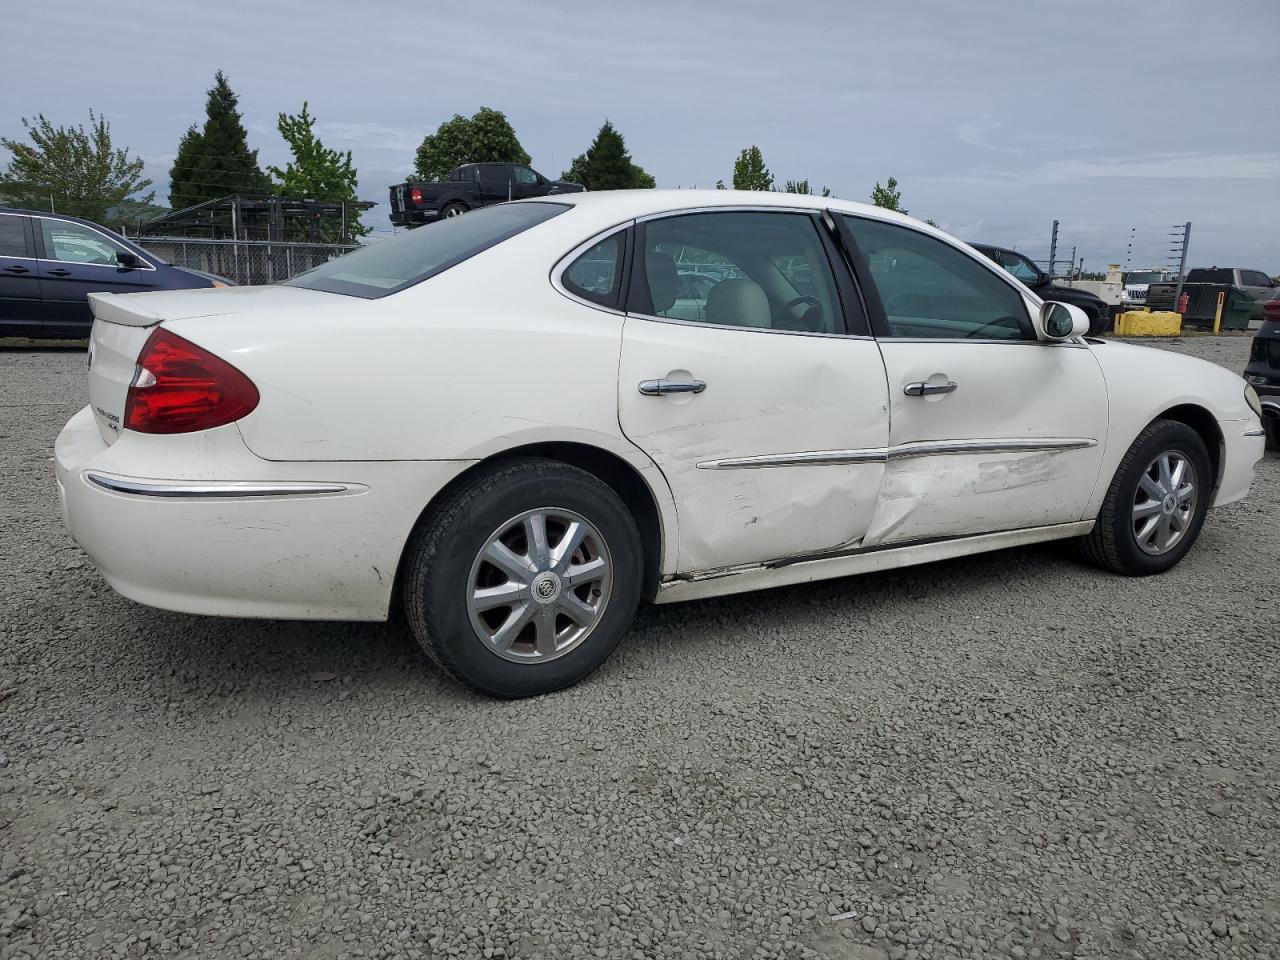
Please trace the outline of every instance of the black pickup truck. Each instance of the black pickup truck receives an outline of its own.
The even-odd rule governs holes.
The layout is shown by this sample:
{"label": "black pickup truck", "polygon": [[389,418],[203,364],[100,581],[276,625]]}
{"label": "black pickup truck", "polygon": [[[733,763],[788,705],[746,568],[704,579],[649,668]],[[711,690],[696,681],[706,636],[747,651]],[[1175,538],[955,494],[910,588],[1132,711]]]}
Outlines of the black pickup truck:
{"label": "black pickup truck", "polygon": [[439,182],[409,181],[390,187],[391,221],[394,225],[412,228],[439,218],[456,216],[479,207],[517,199],[583,191],[583,185],[562,181],[550,180],[527,166],[507,163],[470,163],[455,168],[445,180]]}

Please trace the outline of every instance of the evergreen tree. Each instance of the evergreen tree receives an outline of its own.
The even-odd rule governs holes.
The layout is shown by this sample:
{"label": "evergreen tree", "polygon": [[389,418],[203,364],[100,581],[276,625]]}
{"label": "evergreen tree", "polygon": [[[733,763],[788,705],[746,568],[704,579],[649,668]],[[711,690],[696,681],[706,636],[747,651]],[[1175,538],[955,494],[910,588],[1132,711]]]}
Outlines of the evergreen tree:
{"label": "evergreen tree", "polygon": [[488,107],[481,107],[471,118],[458,114],[438,127],[435,133],[426,136],[416,152],[414,173],[421,179],[435,181],[442,180],[456,167],[464,163],[495,162],[530,164],[530,157],[520,143],[511,125],[503,113]]}
{"label": "evergreen tree", "polygon": [[758,147],[754,145],[743,150],[734,164],[733,181],[733,189],[741,190],[769,191],[773,189],[773,176],[764,164],[761,152]]}
{"label": "evergreen tree", "polygon": [[586,153],[575,158],[567,171],[562,174],[562,179],[581,184],[588,190],[647,189],[657,186],[654,178],[633,162],[626,149],[624,138],[607,118]]}
{"label": "evergreen tree", "polygon": [[222,71],[217,71],[214,85],[208,92],[205,123],[198,135],[192,126],[184,136],[171,173],[170,204],[176,209],[238,193],[270,193],[271,183],[257,164],[257,151],[249,149],[246,132],[238,108],[238,98],[231,89]]}
{"label": "evergreen tree", "polygon": [[[314,132],[315,118],[309,114],[308,104],[305,100],[299,115],[279,114],[277,128],[289,146],[293,158],[283,170],[271,165],[267,171],[276,179],[275,192],[281,196],[333,201],[356,200],[357,172],[353,165],[351,152],[327,148],[319,141]],[[321,232],[328,241],[350,242],[350,235],[362,236],[369,231],[359,223],[358,212],[352,212],[347,221],[348,236],[342,236],[342,222],[321,224]]]}
{"label": "evergreen tree", "polygon": [[196,175],[196,169],[201,161],[202,147],[202,139],[199,131],[193,124],[182,137],[170,174],[170,206],[174,209],[183,209],[199,202],[202,194],[197,194],[192,182]]}
{"label": "evergreen tree", "polygon": [[[7,169],[0,177],[0,193],[9,203],[36,209],[51,209],[101,222],[107,219],[107,211],[151,186],[151,181],[142,177],[143,160],[129,157],[127,150],[113,147],[108,122],[90,110],[90,127],[56,127],[42,115],[21,121],[32,143],[0,137],[0,144],[13,155]],[[154,196],[153,191],[134,199],[148,204]]]}

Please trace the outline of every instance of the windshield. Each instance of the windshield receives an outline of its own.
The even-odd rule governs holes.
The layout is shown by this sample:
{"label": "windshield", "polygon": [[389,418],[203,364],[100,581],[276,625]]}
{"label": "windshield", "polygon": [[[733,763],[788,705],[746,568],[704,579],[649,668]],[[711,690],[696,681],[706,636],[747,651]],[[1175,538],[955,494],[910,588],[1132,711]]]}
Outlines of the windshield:
{"label": "windshield", "polygon": [[445,271],[461,262],[569,209],[567,205],[546,203],[519,203],[490,206],[459,217],[446,218],[341,256],[286,281],[288,285],[372,299],[390,295]]}

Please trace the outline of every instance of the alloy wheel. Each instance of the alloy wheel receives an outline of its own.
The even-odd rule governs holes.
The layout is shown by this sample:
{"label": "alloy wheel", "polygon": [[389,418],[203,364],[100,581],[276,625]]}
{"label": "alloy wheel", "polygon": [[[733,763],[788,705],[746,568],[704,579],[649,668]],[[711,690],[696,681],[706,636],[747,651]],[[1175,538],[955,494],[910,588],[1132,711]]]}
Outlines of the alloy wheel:
{"label": "alloy wheel", "polygon": [[1135,493],[1131,516],[1133,533],[1138,547],[1145,553],[1155,556],[1166,554],[1180,543],[1192,524],[1196,509],[1198,493],[1196,471],[1189,457],[1176,450],[1167,450],[1156,456],[1142,473]]}
{"label": "alloy wheel", "polygon": [[496,655],[515,662],[544,662],[563,656],[581,644],[600,622],[611,594],[613,564],[605,541],[594,525],[575,512],[557,508],[537,508],[513,517],[489,536],[473,562],[468,580],[467,605],[469,618],[478,637]]}

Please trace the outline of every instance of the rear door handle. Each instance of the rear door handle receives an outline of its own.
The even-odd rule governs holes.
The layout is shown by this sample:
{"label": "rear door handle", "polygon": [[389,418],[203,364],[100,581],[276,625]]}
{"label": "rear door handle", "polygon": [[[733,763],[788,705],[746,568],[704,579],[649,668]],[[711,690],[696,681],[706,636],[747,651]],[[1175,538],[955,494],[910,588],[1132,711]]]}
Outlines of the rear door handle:
{"label": "rear door handle", "polygon": [[639,392],[646,396],[657,396],[688,393],[699,394],[705,391],[707,384],[702,380],[669,380],[662,378],[641,381],[638,385]]}
{"label": "rear door handle", "polygon": [[3,268],[4,271],[15,274],[24,274],[30,272],[29,269],[20,265],[12,265]]}
{"label": "rear door handle", "polygon": [[925,382],[916,382],[905,385],[904,393],[909,396],[927,396],[952,393],[959,387],[956,382],[949,380],[945,383],[937,384]]}

